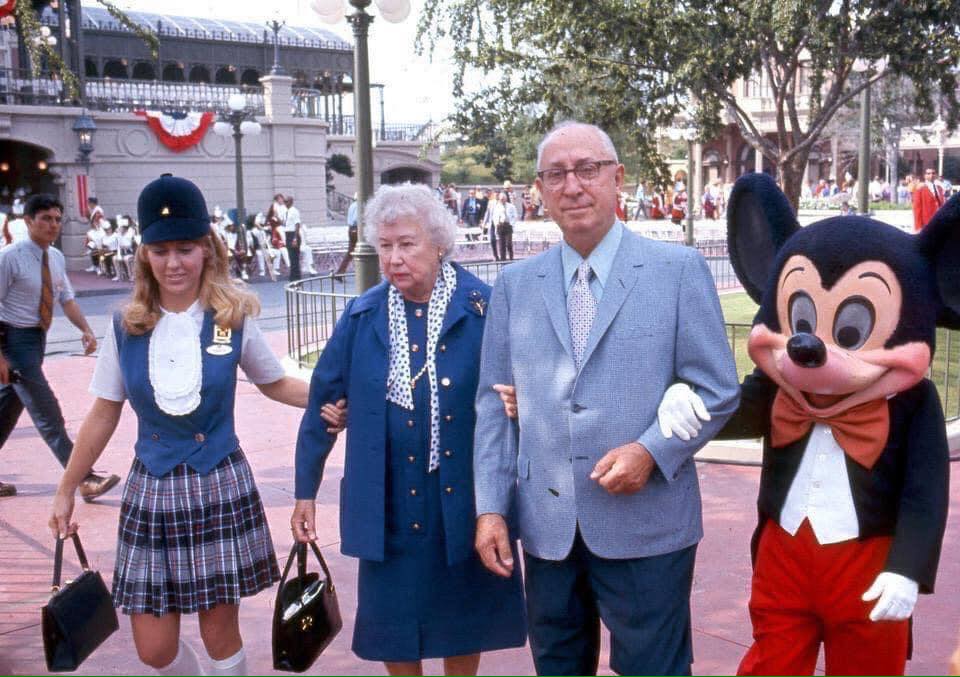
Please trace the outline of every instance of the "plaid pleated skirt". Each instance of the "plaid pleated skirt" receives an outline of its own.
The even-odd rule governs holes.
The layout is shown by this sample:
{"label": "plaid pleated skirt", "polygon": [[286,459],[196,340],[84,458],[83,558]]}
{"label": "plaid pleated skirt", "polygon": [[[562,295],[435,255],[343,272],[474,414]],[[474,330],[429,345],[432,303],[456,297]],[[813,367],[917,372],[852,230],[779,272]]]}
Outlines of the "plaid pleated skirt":
{"label": "plaid pleated skirt", "polygon": [[242,451],[238,449],[223,460],[208,474],[202,475],[184,463],[162,477],[153,476],[138,459],[134,460],[124,488],[121,505],[118,545],[112,591],[115,606],[127,614],[149,613],[158,616],[173,612],[190,613],[210,609],[220,604],[238,604],[241,598],[253,595],[279,581],[279,569],[262,503],[249,466]]}

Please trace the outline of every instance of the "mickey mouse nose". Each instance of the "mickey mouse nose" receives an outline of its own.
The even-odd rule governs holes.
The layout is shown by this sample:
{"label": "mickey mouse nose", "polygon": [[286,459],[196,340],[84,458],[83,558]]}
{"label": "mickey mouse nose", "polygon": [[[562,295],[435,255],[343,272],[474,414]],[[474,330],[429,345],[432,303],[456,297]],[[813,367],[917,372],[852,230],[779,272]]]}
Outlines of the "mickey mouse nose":
{"label": "mickey mouse nose", "polygon": [[826,360],[826,349],[824,344],[817,336],[807,333],[797,333],[790,338],[787,343],[787,353],[794,362],[802,367],[813,368],[823,366]]}

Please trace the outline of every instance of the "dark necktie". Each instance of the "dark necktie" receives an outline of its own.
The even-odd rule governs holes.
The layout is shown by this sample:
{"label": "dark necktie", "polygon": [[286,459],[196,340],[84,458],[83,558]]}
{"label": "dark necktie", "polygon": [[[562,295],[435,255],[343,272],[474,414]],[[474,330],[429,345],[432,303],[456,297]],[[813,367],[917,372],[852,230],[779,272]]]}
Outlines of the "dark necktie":
{"label": "dark necktie", "polygon": [[45,248],[42,253],[41,274],[42,284],[39,308],[39,315],[40,325],[43,330],[47,331],[51,325],[53,309],[53,295],[51,275],[49,265],[48,256],[48,252]]}

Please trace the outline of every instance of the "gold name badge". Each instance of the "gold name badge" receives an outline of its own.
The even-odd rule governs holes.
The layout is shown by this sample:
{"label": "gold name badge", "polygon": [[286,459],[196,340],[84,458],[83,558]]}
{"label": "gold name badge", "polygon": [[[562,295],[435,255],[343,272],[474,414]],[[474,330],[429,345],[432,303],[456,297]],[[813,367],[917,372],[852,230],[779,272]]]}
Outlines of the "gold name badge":
{"label": "gold name badge", "polygon": [[228,327],[224,328],[215,325],[213,333],[213,344],[207,347],[206,350],[211,355],[221,356],[230,354],[233,350],[231,345],[232,329]]}

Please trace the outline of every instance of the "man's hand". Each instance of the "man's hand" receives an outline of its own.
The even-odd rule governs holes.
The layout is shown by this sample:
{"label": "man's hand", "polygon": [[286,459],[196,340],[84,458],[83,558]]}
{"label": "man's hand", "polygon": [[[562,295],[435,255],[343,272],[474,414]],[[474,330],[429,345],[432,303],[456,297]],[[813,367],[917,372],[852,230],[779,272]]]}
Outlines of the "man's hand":
{"label": "man's hand", "polygon": [[509,578],[512,574],[514,563],[507,527],[502,515],[491,513],[485,513],[477,517],[475,541],[475,547],[485,567],[492,572],[504,578]]}
{"label": "man's hand", "polygon": [[84,355],[89,355],[95,351],[97,347],[97,341],[96,337],[90,329],[84,331],[81,337],[81,341],[84,351]]}
{"label": "man's hand", "polygon": [[612,494],[632,494],[641,490],[646,484],[656,464],[648,450],[642,444],[632,442],[608,451],[596,464],[589,478],[597,481],[599,485]]}
{"label": "man's hand", "polygon": [[890,572],[881,572],[867,591],[862,595],[862,600],[867,602],[879,599],[868,617],[873,621],[901,621],[910,617],[918,598],[918,583],[902,575]]}
{"label": "man's hand", "polygon": [[291,518],[291,528],[295,539],[301,543],[305,543],[316,540],[315,525],[315,501],[311,499],[300,499],[296,501]]}
{"label": "man's hand", "polygon": [[5,358],[0,354],[0,384],[4,385],[8,385],[10,382],[10,371],[9,364]]}
{"label": "man's hand", "polygon": [[508,417],[514,419],[518,419],[518,410],[515,386],[499,384],[496,384],[491,387],[499,394],[504,406],[505,412]]}
{"label": "man's hand", "polygon": [[341,399],[334,403],[329,403],[322,405],[320,414],[322,419],[330,426],[326,429],[329,434],[337,435],[347,427],[347,413],[348,411],[346,399]]}

